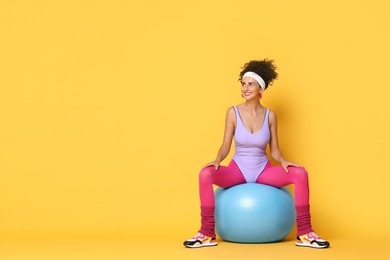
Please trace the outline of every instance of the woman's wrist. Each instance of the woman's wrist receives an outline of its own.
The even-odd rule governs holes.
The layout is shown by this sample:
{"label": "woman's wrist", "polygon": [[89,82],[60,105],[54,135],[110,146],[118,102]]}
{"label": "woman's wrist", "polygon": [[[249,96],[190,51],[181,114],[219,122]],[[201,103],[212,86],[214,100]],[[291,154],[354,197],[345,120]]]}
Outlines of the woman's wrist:
{"label": "woman's wrist", "polygon": [[279,161],[281,164],[285,162],[287,162],[287,160],[285,158],[281,157]]}

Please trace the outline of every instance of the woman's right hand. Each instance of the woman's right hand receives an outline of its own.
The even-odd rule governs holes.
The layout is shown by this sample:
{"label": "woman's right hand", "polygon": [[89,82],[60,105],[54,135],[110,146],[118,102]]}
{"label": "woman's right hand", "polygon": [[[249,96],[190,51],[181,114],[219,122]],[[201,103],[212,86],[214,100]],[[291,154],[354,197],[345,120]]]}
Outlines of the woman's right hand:
{"label": "woman's right hand", "polygon": [[203,168],[211,166],[214,166],[216,171],[217,170],[218,170],[220,165],[220,161],[219,160],[215,160],[211,162],[210,162],[203,166]]}

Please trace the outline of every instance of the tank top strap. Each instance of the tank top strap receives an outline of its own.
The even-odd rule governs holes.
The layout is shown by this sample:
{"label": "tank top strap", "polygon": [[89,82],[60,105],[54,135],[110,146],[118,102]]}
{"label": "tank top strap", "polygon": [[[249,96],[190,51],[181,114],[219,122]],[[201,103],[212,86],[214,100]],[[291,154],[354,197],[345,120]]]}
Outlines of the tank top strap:
{"label": "tank top strap", "polygon": [[233,106],[234,110],[235,110],[236,118],[236,125],[240,124],[238,123],[239,121],[241,125],[242,124],[244,123],[242,122],[240,114],[238,108],[235,106]]}
{"label": "tank top strap", "polygon": [[232,106],[234,109],[237,114],[237,107],[236,106]]}
{"label": "tank top strap", "polygon": [[263,124],[267,123],[268,128],[269,126],[269,115],[270,111],[267,107],[266,110],[266,114],[264,119],[264,123]]}

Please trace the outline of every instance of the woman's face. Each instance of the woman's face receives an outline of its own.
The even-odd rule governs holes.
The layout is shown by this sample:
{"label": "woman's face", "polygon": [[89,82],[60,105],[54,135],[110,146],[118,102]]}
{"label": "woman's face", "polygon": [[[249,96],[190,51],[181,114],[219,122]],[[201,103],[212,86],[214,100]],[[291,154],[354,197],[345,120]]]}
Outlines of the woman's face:
{"label": "woman's face", "polygon": [[259,84],[253,78],[249,77],[244,77],[246,78],[242,78],[241,83],[241,92],[244,99],[247,100],[255,98],[258,98],[260,93],[262,92],[262,90]]}

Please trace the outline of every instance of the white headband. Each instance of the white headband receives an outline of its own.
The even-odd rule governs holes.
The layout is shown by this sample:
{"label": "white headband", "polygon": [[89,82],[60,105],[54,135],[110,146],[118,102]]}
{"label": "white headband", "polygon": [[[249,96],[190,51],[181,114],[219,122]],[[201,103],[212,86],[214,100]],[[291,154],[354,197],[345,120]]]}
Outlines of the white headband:
{"label": "white headband", "polygon": [[264,92],[266,86],[265,81],[257,74],[253,72],[249,71],[250,72],[246,72],[242,77],[242,78],[246,77],[250,77],[257,81],[259,85],[260,85]]}

